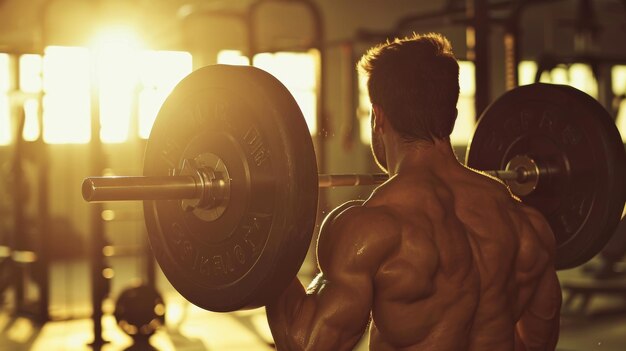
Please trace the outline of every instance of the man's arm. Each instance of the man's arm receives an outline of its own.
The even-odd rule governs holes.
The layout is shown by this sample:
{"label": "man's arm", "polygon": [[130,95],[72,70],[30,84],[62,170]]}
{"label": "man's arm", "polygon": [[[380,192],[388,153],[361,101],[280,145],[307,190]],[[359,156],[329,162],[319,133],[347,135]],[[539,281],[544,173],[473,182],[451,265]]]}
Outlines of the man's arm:
{"label": "man's arm", "polygon": [[350,350],[359,341],[369,321],[373,298],[373,280],[381,261],[389,254],[392,243],[383,239],[392,236],[395,226],[389,226],[389,221],[381,220],[374,210],[361,207],[353,207],[341,213],[329,223],[325,222],[322,227],[318,244],[318,259],[321,272],[306,291],[296,278],[277,300],[266,307],[269,324],[277,346],[278,350]]}
{"label": "man's arm", "polygon": [[538,211],[527,208],[531,224],[548,255],[543,270],[539,276],[539,280],[537,286],[516,326],[515,341],[516,351],[555,350],[559,335],[560,321],[560,311],[562,298],[561,289],[555,269],[556,244],[554,235],[545,218]]}
{"label": "man's arm", "polygon": [[549,267],[544,273],[540,281],[536,291],[522,315],[516,326],[516,351],[555,350],[558,341],[560,321],[561,291],[557,277],[553,267]]}

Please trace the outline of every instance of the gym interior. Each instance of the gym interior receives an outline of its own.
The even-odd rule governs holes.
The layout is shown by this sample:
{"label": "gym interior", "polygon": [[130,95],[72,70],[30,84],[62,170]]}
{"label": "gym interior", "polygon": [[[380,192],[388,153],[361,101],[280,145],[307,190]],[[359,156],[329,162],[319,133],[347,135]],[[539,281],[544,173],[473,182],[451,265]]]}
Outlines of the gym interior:
{"label": "gym interior", "polygon": [[[180,212],[180,201],[157,197],[148,185],[131,201],[86,201],[82,182],[88,177],[139,176],[146,174],[180,175],[185,169],[175,150],[190,150],[183,139],[167,139],[167,125],[156,126],[166,111],[185,128],[193,128],[192,119],[222,112],[220,102],[194,112],[194,101],[177,102],[178,108],[163,105],[182,79],[206,65],[254,66],[271,74],[284,85],[299,107],[315,152],[313,156],[294,153],[296,159],[310,157],[320,174],[381,174],[372,156],[370,109],[366,78],[355,66],[372,45],[418,33],[439,32],[449,39],[459,64],[460,91],[456,123],[450,139],[459,161],[475,168],[468,156],[480,116],[504,94],[538,82],[570,86],[592,97],[621,136],[611,133],[622,149],[626,140],[626,1],[617,0],[215,0],[0,0],[0,350],[275,350],[264,308],[202,307],[206,295],[189,294],[201,276],[198,272],[175,274],[184,264],[163,274],[162,265],[177,266],[177,262],[155,259],[154,247],[173,244],[150,232],[175,232],[163,213],[146,215],[158,201],[171,201]],[[582,219],[571,229],[567,218],[560,216],[567,237],[556,240],[565,247],[570,237],[586,235],[585,254],[560,265],[558,275],[563,297],[557,351],[626,350],[626,226],[624,216],[623,159],[616,157],[600,165],[617,189],[595,189],[590,203],[560,194],[551,194],[560,205],[579,202]],[[305,287],[318,272],[314,246],[323,220],[332,209],[349,200],[367,200],[378,182],[354,180],[349,186],[330,181],[318,187],[310,240],[298,243],[306,255],[290,263]],[[250,135],[246,134],[254,161],[264,162],[263,145]],[[230,201],[211,209],[226,211],[235,204],[235,185],[230,185]],[[265,115],[268,108],[283,109],[281,101],[275,106],[248,107],[251,114]],[[609,203],[611,216],[588,215]],[[354,350],[369,350],[367,332]],[[229,100],[248,99],[243,87]],[[575,106],[565,106],[562,115],[574,114]],[[499,159],[494,167],[505,168],[509,159]],[[287,184],[290,176],[280,175],[274,181]],[[567,255],[570,248],[558,247],[557,254]],[[569,142],[578,141],[576,133],[568,137]],[[204,131],[188,129],[195,137]],[[188,211],[198,211],[196,200]],[[555,178],[555,185],[570,180]],[[233,229],[224,224],[222,233]],[[506,134],[508,129],[491,131]]]}

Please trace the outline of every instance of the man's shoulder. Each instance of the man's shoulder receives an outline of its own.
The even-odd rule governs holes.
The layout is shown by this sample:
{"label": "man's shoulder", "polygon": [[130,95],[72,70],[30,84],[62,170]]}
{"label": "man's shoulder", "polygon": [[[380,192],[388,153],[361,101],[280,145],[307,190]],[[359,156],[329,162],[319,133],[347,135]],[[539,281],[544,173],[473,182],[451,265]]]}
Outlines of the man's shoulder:
{"label": "man's shoulder", "polygon": [[371,206],[366,203],[361,206],[351,206],[336,214],[333,219],[324,223],[320,231],[317,249],[320,262],[331,257],[337,258],[337,254],[342,258],[357,257],[373,264],[382,260],[394,250],[400,243],[401,235],[401,224],[393,212],[383,206]]}
{"label": "man's shoulder", "polygon": [[549,252],[554,251],[556,246],[556,239],[548,221],[544,215],[538,210],[532,207],[520,203],[519,205],[520,211],[525,217],[530,225],[530,230],[534,233],[536,237],[546,249]]}
{"label": "man's shoulder", "polygon": [[401,225],[400,220],[393,210],[387,206],[375,205],[366,202],[361,205],[349,207],[337,214],[329,225],[329,229],[330,235],[338,236],[348,236],[355,239],[363,239],[368,240],[382,237],[389,238],[398,234],[401,230]]}

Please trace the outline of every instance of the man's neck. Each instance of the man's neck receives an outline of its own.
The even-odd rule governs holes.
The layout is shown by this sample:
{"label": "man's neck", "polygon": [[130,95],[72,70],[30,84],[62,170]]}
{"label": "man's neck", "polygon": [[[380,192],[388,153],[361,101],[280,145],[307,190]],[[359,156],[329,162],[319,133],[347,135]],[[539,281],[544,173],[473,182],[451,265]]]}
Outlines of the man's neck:
{"label": "man's neck", "polygon": [[448,167],[454,165],[459,165],[459,163],[449,140],[450,139],[435,139],[434,143],[421,141],[410,143],[397,143],[393,155],[388,155],[388,160],[393,161],[388,164],[389,168],[389,175],[392,176],[400,172],[406,171],[417,168],[436,168],[441,166]]}

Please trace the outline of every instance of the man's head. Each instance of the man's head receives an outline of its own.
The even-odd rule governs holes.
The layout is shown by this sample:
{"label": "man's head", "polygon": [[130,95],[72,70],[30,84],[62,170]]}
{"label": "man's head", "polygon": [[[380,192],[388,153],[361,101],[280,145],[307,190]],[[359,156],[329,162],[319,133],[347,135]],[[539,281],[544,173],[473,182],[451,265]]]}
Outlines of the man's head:
{"label": "man's head", "polygon": [[380,133],[375,130],[375,118],[384,118],[405,143],[420,141],[433,142],[437,139],[448,139],[452,131],[457,114],[456,106],[459,94],[459,85],[458,81],[459,67],[448,40],[440,34],[416,35],[384,43],[371,48],[361,59],[357,68],[368,77],[367,85],[372,108],[372,149],[375,157],[380,166],[386,169],[385,149]]}

